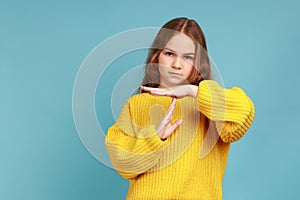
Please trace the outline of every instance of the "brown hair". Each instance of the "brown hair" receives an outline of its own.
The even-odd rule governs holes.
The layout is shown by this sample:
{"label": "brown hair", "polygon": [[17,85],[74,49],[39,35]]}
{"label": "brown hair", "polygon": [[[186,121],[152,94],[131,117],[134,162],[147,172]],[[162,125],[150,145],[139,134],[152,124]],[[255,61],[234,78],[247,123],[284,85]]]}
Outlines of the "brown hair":
{"label": "brown hair", "polygon": [[199,84],[201,80],[206,80],[211,79],[211,69],[207,52],[207,48],[204,34],[198,24],[195,20],[182,17],[183,18],[175,18],[164,24],[156,36],[149,51],[148,56],[145,63],[145,74],[141,85],[153,87],[158,87],[160,82],[159,77],[160,77],[158,69],[158,58],[161,52],[165,47],[168,42],[175,34],[182,33],[186,35],[191,38],[194,42],[196,48],[194,68],[187,81],[191,84],[195,85]]}

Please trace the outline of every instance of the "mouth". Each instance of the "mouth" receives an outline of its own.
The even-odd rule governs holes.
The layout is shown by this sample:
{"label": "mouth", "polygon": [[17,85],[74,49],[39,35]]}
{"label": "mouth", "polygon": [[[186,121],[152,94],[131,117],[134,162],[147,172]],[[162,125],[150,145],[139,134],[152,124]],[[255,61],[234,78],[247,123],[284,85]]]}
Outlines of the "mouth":
{"label": "mouth", "polygon": [[181,73],[173,72],[169,72],[169,74],[177,76],[182,76],[182,74]]}

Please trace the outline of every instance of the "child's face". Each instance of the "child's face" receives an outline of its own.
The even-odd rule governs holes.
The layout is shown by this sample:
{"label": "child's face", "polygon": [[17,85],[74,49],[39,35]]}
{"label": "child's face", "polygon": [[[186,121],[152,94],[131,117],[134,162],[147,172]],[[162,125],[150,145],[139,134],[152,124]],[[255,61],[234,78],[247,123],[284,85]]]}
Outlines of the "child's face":
{"label": "child's face", "polygon": [[192,71],[194,66],[195,52],[195,45],[192,39],[185,35],[180,33],[173,36],[169,41],[166,46],[162,51],[159,56],[158,61],[158,67],[160,75],[160,87],[170,87],[182,84],[187,84],[187,79]]}

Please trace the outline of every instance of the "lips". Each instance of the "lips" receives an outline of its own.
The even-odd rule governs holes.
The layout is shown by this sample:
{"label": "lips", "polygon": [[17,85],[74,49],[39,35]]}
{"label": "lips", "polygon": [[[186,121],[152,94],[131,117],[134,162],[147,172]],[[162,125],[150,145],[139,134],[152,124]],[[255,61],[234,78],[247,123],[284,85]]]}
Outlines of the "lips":
{"label": "lips", "polygon": [[177,76],[182,76],[182,74],[181,73],[173,72],[169,72],[169,74]]}

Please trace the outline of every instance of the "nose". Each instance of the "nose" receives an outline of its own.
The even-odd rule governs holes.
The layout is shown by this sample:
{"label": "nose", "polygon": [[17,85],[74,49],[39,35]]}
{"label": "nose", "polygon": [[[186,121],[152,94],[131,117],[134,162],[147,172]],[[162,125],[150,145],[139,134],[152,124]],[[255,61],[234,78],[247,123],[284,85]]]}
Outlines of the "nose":
{"label": "nose", "polygon": [[173,69],[182,69],[182,67],[179,56],[176,56],[173,61],[172,66]]}

